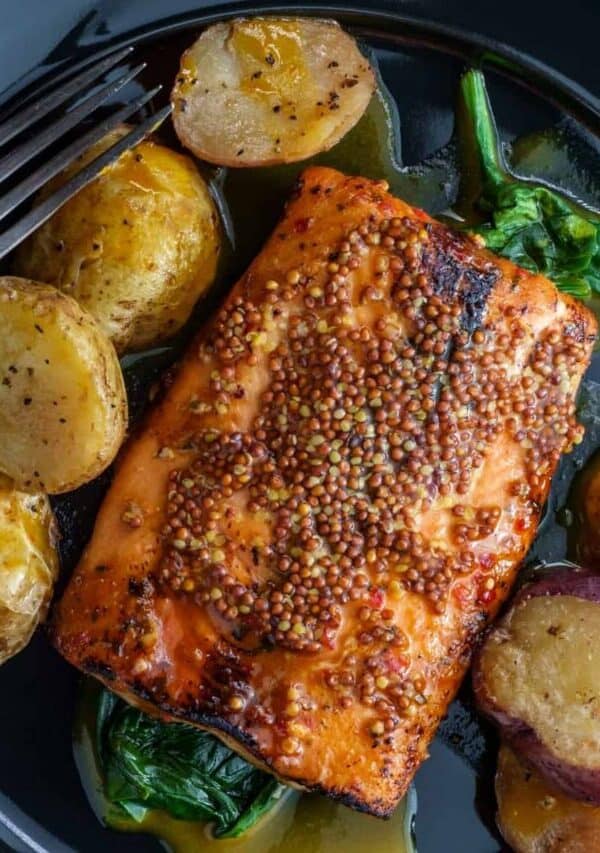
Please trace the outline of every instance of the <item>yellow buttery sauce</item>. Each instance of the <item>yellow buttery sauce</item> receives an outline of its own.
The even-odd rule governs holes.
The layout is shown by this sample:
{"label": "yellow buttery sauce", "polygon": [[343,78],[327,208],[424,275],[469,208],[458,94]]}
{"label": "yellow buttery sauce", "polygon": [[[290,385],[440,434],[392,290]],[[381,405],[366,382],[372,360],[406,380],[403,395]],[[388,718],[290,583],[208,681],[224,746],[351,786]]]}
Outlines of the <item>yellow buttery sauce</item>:
{"label": "yellow buttery sauce", "polygon": [[163,840],[174,853],[364,853],[369,849],[376,853],[406,853],[413,848],[407,846],[404,826],[406,807],[403,802],[389,822],[357,813],[318,795],[301,795],[293,792],[285,797],[281,805],[263,819],[258,826],[239,839],[218,840],[211,837],[209,828],[203,824],[175,820],[161,812],[154,812],[140,825],[130,822],[123,824],[110,823],[115,827],[126,830],[150,832]]}
{"label": "yellow buttery sauce", "polygon": [[160,811],[153,811],[140,823],[122,817],[104,797],[101,775],[95,748],[95,713],[94,692],[84,689],[81,694],[74,729],[74,754],[82,782],[91,805],[101,822],[115,829],[128,832],[146,832],[158,837],[172,853],[366,853],[415,853],[411,835],[411,824],[416,806],[416,794],[412,790],[400,804],[390,820],[385,821],[356,812],[322,796],[311,794],[303,795],[291,789],[282,797],[281,802],[244,836],[237,839],[216,839],[211,835],[210,826],[199,822],[177,820]]}
{"label": "yellow buttery sauce", "polygon": [[260,96],[274,95],[284,100],[297,101],[299,87],[312,86],[303,54],[297,25],[293,21],[279,20],[252,19],[233,23],[230,38],[234,54],[240,64],[242,73],[241,90]]}

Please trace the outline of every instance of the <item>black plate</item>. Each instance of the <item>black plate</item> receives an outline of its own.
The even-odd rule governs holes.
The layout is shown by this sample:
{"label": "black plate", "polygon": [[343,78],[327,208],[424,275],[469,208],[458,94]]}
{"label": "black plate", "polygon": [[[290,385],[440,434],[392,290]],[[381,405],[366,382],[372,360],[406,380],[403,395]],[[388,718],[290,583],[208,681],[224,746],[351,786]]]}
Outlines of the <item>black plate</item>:
{"label": "black plate", "polygon": [[[554,124],[565,113],[578,120],[583,140],[595,146],[600,135],[600,104],[590,93],[526,54],[463,31],[431,23],[425,15],[418,17],[310,5],[311,14],[330,14],[355,31],[376,49],[384,79],[397,100],[402,126],[402,151],[405,164],[417,162],[445,143],[451,134],[456,83],[465,61],[483,60],[486,66],[502,73],[491,78],[494,103],[502,132],[507,138]],[[11,850],[57,853],[105,851],[109,846],[113,853],[150,853],[159,849],[157,842],[145,836],[127,836],[102,829],[86,802],[72,758],[71,733],[77,676],[52,650],[40,632],[23,653],[0,669],[0,847],[3,839]],[[51,46],[49,57],[0,97],[0,104],[26,88],[39,89],[45,74],[124,41],[134,41],[151,62],[151,73],[169,85],[178,53],[173,48],[191,42],[200,25],[250,6],[177,3],[161,0],[139,3],[105,2],[106,16],[96,11],[82,17],[76,27],[66,34],[67,25],[85,5],[82,0],[28,1],[21,12],[12,9],[9,27],[15,27],[16,40],[0,36],[6,64],[5,83],[22,67],[24,43],[17,36],[30,32],[32,7],[40,6],[31,45],[43,56]],[[495,853],[502,847],[493,827],[491,776],[495,746],[494,738],[471,711],[467,689],[463,700],[456,703],[416,781],[419,798],[417,833],[420,853]],[[506,24],[510,7],[530,36],[527,45],[552,59],[552,32],[547,3],[521,3],[495,4],[489,18],[484,4],[463,3],[452,19],[472,24],[469,15],[478,15],[477,27],[508,35]],[[90,530],[107,477],[56,504],[62,531],[65,575],[70,571]],[[577,25],[578,43],[568,54],[559,53],[578,8],[574,3],[562,34],[554,32],[556,64],[576,70],[575,58],[584,55],[586,38],[592,49],[593,14]],[[130,391],[137,411],[143,404],[149,383],[163,366],[160,361],[132,377]],[[180,10],[195,4],[210,11],[189,13],[154,22],[152,18],[172,12],[175,4]],[[593,88],[598,82],[596,64],[577,69]],[[565,544],[552,542],[545,557],[558,557]],[[426,10],[434,6],[443,17],[445,3],[427,3]],[[293,11],[309,12],[309,3]],[[523,44],[523,28],[515,39]]]}

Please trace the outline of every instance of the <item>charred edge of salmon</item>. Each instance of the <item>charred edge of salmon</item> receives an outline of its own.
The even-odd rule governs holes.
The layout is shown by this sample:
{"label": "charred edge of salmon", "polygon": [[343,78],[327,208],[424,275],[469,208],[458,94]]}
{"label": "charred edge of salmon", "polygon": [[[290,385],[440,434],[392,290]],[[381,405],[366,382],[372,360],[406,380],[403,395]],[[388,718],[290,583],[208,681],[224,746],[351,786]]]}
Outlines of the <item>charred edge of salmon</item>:
{"label": "charred edge of salmon", "polygon": [[[213,735],[221,740],[231,749],[260,769],[272,775],[283,784],[291,788],[321,795],[361,813],[367,814],[384,819],[390,819],[398,804],[397,798],[392,804],[380,805],[378,800],[368,802],[353,794],[300,779],[290,781],[287,777],[279,775],[259,751],[256,741],[243,730],[219,716],[202,713],[193,708],[182,705],[175,707],[156,696],[153,692],[136,682],[130,683],[117,682],[117,677],[111,667],[92,658],[88,658],[78,667],[85,673],[98,679],[105,687],[145,713],[171,723],[190,724]],[[421,757],[414,755],[406,764],[412,768],[410,777],[421,763]]]}
{"label": "charred edge of salmon", "polygon": [[432,237],[424,254],[424,269],[431,273],[435,294],[446,301],[461,300],[463,307],[461,318],[461,327],[470,333],[480,326],[490,297],[501,275],[500,269],[496,266],[491,258],[487,261],[481,257],[481,247],[477,245],[469,235],[452,232],[435,222],[425,224],[425,229]]}
{"label": "charred edge of salmon", "polygon": [[[242,728],[231,723],[222,716],[199,711],[195,703],[172,705],[160,695],[161,689],[160,680],[156,680],[156,690],[150,690],[139,681],[126,682],[119,678],[111,666],[91,655],[77,662],[78,669],[100,680],[106,688],[119,695],[126,701],[151,716],[162,718],[167,722],[190,724],[208,732],[219,738],[231,749],[259,768],[273,775],[283,784],[293,788],[326,796],[336,802],[360,812],[384,819],[390,818],[397,806],[399,797],[390,804],[375,800],[367,801],[352,793],[302,779],[291,780],[276,773],[271,764],[261,753],[257,742]],[[466,628],[465,635],[450,652],[464,676],[470,665],[471,659],[483,642],[492,625],[493,613],[483,609],[472,615],[471,623]],[[424,759],[413,746],[406,757],[404,779],[407,787]],[[462,681],[462,676],[456,682],[456,687],[449,690],[442,700],[444,711],[437,715],[432,731],[436,730],[443,715],[454,698]],[[53,619],[48,629],[56,648],[69,659],[69,652],[62,642]],[[525,557],[526,552],[522,551],[518,563]],[[425,740],[428,744],[431,738],[427,736]],[[130,588],[133,595],[137,591]]]}

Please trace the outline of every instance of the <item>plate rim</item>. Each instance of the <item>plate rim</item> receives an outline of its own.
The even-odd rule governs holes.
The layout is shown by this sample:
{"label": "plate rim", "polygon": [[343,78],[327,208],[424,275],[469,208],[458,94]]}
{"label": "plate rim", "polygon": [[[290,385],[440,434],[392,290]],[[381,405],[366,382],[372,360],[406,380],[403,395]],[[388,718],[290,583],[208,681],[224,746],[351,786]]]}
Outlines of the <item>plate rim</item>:
{"label": "plate rim", "polygon": [[[600,139],[600,98],[568,76],[529,53],[506,43],[467,29],[432,21],[417,15],[408,15],[401,12],[366,9],[342,2],[308,5],[302,3],[278,4],[250,1],[213,6],[202,12],[190,11],[161,18],[107,39],[104,45],[92,47],[78,63],[71,64],[68,57],[49,65],[40,63],[0,93],[0,120],[11,113],[17,99],[20,106],[30,95],[29,88],[34,87],[37,96],[61,74],[67,76],[76,73],[78,69],[128,45],[135,46],[161,38],[168,38],[185,30],[243,16],[287,16],[336,18],[359,36],[375,39],[395,46],[424,48],[450,55],[506,77],[579,121],[595,136]],[[93,11],[77,27],[77,31],[85,31],[85,26],[97,17]]]}
{"label": "plate rim", "polygon": [[[0,121],[33,96],[38,96],[61,76],[70,76],[89,64],[128,45],[135,46],[174,36],[184,31],[243,16],[291,16],[336,19],[359,37],[372,39],[395,48],[422,48],[448,55],[500,74],[576,119],[600,141],[600,99],[578,82],[527,52],[506,43],[470,30],[429,20],[422,16],[368,8],[336,2],[308,6],[300,3],[281,4],[259,3],[252,0],[226,5],[211,5],[204,11],[190,11],[160,18],[107,39],[98,47],[97,43],[88,50],[73,41],[73,50],[85,55],[74,64],[67,57],[49,64],[47,57],[5,89],[0,91]],[[73,849],[29,815],[0,788],[0,841],[19,853],[76,853]],[[87,15],[75,29],[79,30],[97,16],[95,11]]]}

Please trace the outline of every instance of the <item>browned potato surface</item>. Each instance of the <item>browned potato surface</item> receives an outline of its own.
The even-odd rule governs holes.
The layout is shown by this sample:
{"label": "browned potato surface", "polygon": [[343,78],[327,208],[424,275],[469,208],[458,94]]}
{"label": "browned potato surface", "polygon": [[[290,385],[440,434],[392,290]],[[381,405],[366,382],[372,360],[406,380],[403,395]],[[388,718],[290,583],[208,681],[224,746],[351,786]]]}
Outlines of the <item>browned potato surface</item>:
{"label": "browned potato surface", "polygon": [[45,616],[53,585],[58,572],[58,559],[54,546],[53,518],[47,497],[42,494],[30,494],[15,489],[10,479],[0,474],[0,664],[4,662],[27,644],[37,624]]}
{"label": "browned potato surface", "polygon": [[499,828],[506,841],[516,853],[597,853],[600,849],[600,809],[568,798],[552,788],[533,770],[522,762],[511,748],[504,744],[500,750],[495,784],[498,807],[497,818]]}
{"label": "browned potato surface", "polygon": [[[17,251],[14,270],[18,275],[50,283],[76,299],[94,317],[120,353],[148,348],[173,335],[187,320],[196,302],[214,280],[220,245],[218,215],[206,184],[191,160],[149,139],[127,152],[69,201],[29,238]],[[116,141],[127,128],[122,128],[109,135],[45,189],[46,194]]]}
{"label": "browned potato surface", "polygon": [[366,109],[375,87],[375,79],[372,69],[352,38],[333,20],[253,18],[215,24],[207,29],[184,55],[172,94],[174,125],[180,140],[199,157],[214,163],[233,166],[257,166],[298,161],[330,148],[353,127]]}
{"label": "browned potato surface", "polygon": [[0,277],[0,469],[24,489],[45,491],[51,494],[70,490],[92,479],[110,464],[123,441],[127,424],[127,401],[123,379],[115,350],[94,319],[71,298],[50,286],[14,277]]}

